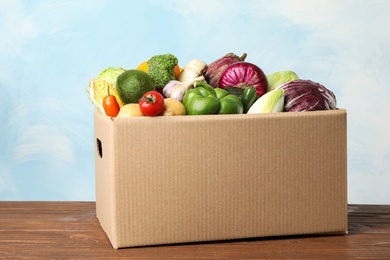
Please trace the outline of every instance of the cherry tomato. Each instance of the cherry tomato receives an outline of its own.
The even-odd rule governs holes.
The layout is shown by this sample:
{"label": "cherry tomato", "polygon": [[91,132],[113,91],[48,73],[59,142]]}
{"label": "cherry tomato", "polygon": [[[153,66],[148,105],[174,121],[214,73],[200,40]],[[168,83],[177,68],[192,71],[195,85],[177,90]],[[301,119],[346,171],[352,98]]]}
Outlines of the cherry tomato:
{"label": "cherry tomato", "polygon": [[156,116],[160,114],[164,108],[164,98],[159,92],[155,91],[150,91],[145,93],[142,97],[139,102],[139,106],[142,113],[147,116]]}
{"label": "cherry tomato", "polygon": [[108,94],[103,99],[103,107],[105,112],[107,116],[114,117],[116,117],[120,110],[120,107],[114,95],[110,95],[109,90],[108,88]]}

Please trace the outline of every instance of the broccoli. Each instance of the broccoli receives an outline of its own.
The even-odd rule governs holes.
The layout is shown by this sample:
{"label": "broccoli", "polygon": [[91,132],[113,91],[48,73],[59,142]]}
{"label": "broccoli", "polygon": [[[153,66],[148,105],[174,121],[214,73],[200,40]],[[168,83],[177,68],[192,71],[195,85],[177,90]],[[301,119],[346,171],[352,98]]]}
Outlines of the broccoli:
{"label": "broccoli", "polygon": [[163,54],[161,55],[156,55],[151,57],[148,63],[148,73],[153,80],[155,81],[156,87],[157,88],[162,88],[171,80],[176,80],[175,76],[174,69],[177,64],[178,64],[178,60],[174,55],[170,54]]}

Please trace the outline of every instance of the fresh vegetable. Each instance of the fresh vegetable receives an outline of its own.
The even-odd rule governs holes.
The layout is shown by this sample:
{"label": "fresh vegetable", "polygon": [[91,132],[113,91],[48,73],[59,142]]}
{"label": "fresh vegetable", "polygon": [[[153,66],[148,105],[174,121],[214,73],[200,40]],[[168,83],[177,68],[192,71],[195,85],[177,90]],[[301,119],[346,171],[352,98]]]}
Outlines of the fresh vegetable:
{"label": "fresh vegetable", "polygon": [[289,112],[311,111],[322,110],[331,110],[336,109],[336,98],[333,92],[329,90],[322,85],[318,83],[314,82],[310,80],[305,80],[300,79],[288,82],[278,88],[284,90],[285,102],[284,111]]}
{"label": "fresh vegetable", "polygon": [[220,102],[220,108],[218,113],[221,114],[242,114],[244,110],[244,108],[242,102],[239,97],[235,96],[236,95],[230,94],[226,90],[219,88],[215,88],[216,95]]}
{"label": "fresh vegetable", "polygon": [[103,107],[105,112],[107,116],[114,117],[116,117],[120,110],[120,107],[114,95],[110,95],[110,91],[108,87],[107,89],[108,93],[107,92],[107,96],[103,98]]}
{"label": "fresh vegetable", "polygon": [[145,93],[139,101],[139,104],[140,110],[144,115],[149,116],[156,116],[160,114],[163,111],[164,107],[164,97],[159,92],[155,91],[150,91]]}
{"label": "fresh vegetable", "polygon": [[[307,111],[337,109],[335,94],[317,82],[299,79],[298,75],[293,71],[289,70],[279,71],[265,75],[261,68],[254,64],[245,61],[247,54],[245,53],[240,57],[233,53],[229,53],[209,64],[199,59],[190,60],[183,69],[179,66],[177,57],[172,54],[155,55],[139,64],[136,69],[126,70],[121,67],[109,67],[99,73],[98,77],[90,81],[86,90],[90,100],[101,113],[111,116],[136,116],[142,113],[140,109],[141,103],[155,109],[163,103],[163,108],[159,115],[195,115],[245,113],[262,113],[286,111]],[[149,91],[160,92],[159,103],[155,96],[143,97]],[[145,111],[147,115],[156,114]],[[133,107],[136,103],[138,111]]]}
{"label": "fresh vegetable", "polygon": [[175,67],[178,63],[178,59],[172,54],[167,53],[169,54],[156,55],[151,57],[148,62],[148,73],[155,83],[155,87],[158,89],[162,90],[162,89],[170,80],[174,80],[176,79],[175,74]]}
{"label": "fresh vegetable", "polygon": [[204,61],[197,59],[189,61],[181,72],[178,78],[178,80],[182,82],[186,82],[192,80],[193,80],[201,76],[203,76],[207,69],[208,65]]}
{"label": "fresh vegetable", "polygon": [[219,87],[219,84],[220,78],[224,70],[230,65],[237,62],[244,61],[247,55],[245,52],[241,57],[240,57],[236,55],[233,53],[229,53],[214,61],[209,64],[204,76],[206,80],[211,86],[215,88]]}
{"label": "fresh vegetable", "polygon": [[183,101],[186,111],[188,115],[196,115],[217,114],[220,108],[220,103],[216,95],[215,90],[211,86],[207,84],[202,87],[200,82],[195,82],[195,88],[188,90],[185,94]]}
{"label": "fresh vegetable", "polygon": [[132,103],[138,103],[139,99],[143,96],[143,94],[149,91],[155,90],[155,85],[153,80],[146,72],[139,70],[127,70],[117,77],[117,90],[120,98],[125,104]]}
{"label": "fresh vegetable", "polygon": [[177,64],[176,66],[175,64],[174,71],[175,79],[178,79],[180,74],[181,74],[182,70],[182,68],[179,68],[181,67]]}
{"label": "fresh vegetable", "polygon": [[142,112],[140,110],[139,104],[137,103],[130,103],[125,105],[124,105],[120,110],[117,116],[118,117],[135,117],[144,116]]}
{"label": "fresh vegetable", "polygon": [[266,93],[268,88],[268,84],[267,79],[264,73],[257,65],[247,62],[236,62],[225,69],[220,78],[219,85],[220,88],[224,88],[229,86],[240,87],[240,88],[253,87],[257,90],[257,96],[259,97]]}
{"label": "fresh vegetable", "polygon": [[246,87],[241,97],[241,100],[243,104],[244,108],[244,113],[247,113],[248,111],[255,102],[257,98],[257,92],[255,88],[251,87]]}
{"label": "fresh vegetable", "polygon": [[234,87],[227,87],[223,89],[229,92],[229,94],[232,94],[237,96],[241,98],[242,95],[245,89],[244,88]]}
{"label": "fresh vegetable", "polygon": [[281,112],[283,111],[284,103],[284,90],[282,89],[276,89],[268,92],[260,97],[250,108],[246,114],[265,113]]}
{"label": "fresh vegetable", "polygon": [[256,101],[257,97],[256,89],[252,87],[248,87],[244,89],[243,88],[235,87],[227,87],[223,90],[225,90],[231,94],[235,95],[235,96],[239,97],[243,104],[244,109],[244,113],[246,113],[253,104]]}
{"label": "fresh vegetable", "polygon": [[121,67],[113,68],[115,67],[110,67],[108,68],[107,68],[100,73],[97,78],[105,81],[110,84],[113,88],[116,88],[116,83],[118,76],[124,72],[126,70]]}
{"label": "fresh vegetable", "polygon": [[90,81],[86,89],[87,95],[90,100],[94,105],[97,110],[104,114],[105,114],[105,112],[103,106],[103,100],[106,95],[107,95],[107,90],[108,88],[111,94],[111,95],[115,96],[116,99],[120,107],[124,105],[119,96],[116,89],[110,84],[104,80],[96,78]]}
{"label": "fresh vegetable", "polygon": [[164,108],[160,115],[163,116],[173,116],[186,115],[186,111],[184,106],[183,103],[176,99],[172,98],[165,98],[164,101]]}
{"label": "fresh vegetable", "polygon": [[217,88],[215,89],[210,85],[204,82],[196,81],[195,84],[195,88],[187,91],[184,97],[183,101],[186,111],[188,115],[198,115],[217,114],[221,114],[242,113],[243,109],[243,105],[239,98],[235,96],[230,94],[226,91],[222,89]]}
{"label": "fresh vegetable", "polygon": [[148,72],[148,66],[149,60],[147,60],[139,64],[136,68],[137,70],[141,70],[145,72]]}
{"label": "fresh vegetable", "polygon": [[281,71],[270,74],[267,75],[268,87],[268,91],[275,89],[285,83],[291,81],[292,81],[300,78],[298,76],[295,72],[288,70],[284,71]]}
{"label": "fresh vegetable", "polygon": [[176,99],[180,101],[182,101],[185,93],[186,93],[186,91],[194,87],[193,85],[195,81],[204,81],[204,77],[203,76],[199,76],[199,77],[192,79],[190,79],[184,82],[181,82],[177,80],[173,80],[169,81],[162,91],[164,96]]}
{"label": "fresh vegetable", "polygon": [[[138,65],[136,69],[139,70],[141,70],[145,72],[148,72],[149,60],[148,60],[146,61],[145,61]],[[182,70],[178,64],[176,64],[174,68],[174,71],[175,79],[179,79],[178,78]]]}

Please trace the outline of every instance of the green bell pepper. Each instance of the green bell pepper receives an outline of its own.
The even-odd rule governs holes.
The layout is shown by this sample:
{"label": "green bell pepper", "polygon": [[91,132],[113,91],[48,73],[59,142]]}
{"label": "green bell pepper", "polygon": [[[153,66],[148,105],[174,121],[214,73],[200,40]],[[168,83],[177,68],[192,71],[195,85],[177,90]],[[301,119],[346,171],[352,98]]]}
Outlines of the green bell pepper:
{"label": "green bell pepper", "polygon": [[258,98],[257,95],[256,89],[253,87],[246,87],[241,97],[241,101],[242,101],[244,108],[244,113],[248,113],[247,112],[249,109],[254,103],[257,99]]}
{"label": "green bell pepper", "polygon": [[238,87],[226,87],[225,90],[232,94],[236,96],[241,100],[244,107],[244,113],[248,113],[247,112],[249,109],[254,103],[258,98],[257,96],[256,89],[253,87],[240,88]]}
{"label": "green bell pepper", "polygon": [[183,101],[185,107],[188,115],[198,115],[221,114],[236,114],[243,113],[244,108],[242,103],[240,99],[234,95],[229,94],[228,92],[222,89],[218,88],[214,88],[208,84],[199,80],[195,84],[196,88],[186,91]]}

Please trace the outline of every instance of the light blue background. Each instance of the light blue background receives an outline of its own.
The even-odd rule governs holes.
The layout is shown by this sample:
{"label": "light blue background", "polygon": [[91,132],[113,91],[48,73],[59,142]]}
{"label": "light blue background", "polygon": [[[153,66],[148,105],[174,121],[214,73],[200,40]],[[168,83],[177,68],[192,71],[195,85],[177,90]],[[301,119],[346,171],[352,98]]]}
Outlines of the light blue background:
{"label": "light blue background", "polygon": [[324,85],[336,94],[339,107],[348,109],[348,194],[350,203],[390,204],[390,141],[389,108],[390,88],[389,84],[390,58],[390,1],[329,0],[325,1],[287,0],[266,1],[200,0],[183,1],[177,0],[154,1],[82,0],[43,1],[0,0],[0,200],[94,200],[94,173],[93,106],[88,100],[84,89],[90,79],[108,66],[133,68],[153,55],[171,52],[177,56],[182,67],[191,59],[201,59],[209,63],[229,52],[248,53],[247,61],[257,64],[266,74],[287,69],[295,71],[301,78],[314,80]]}

